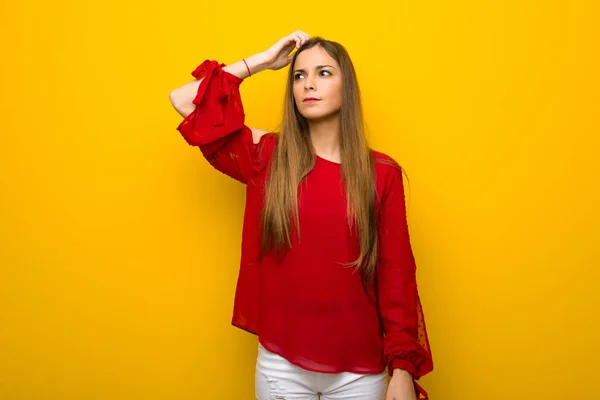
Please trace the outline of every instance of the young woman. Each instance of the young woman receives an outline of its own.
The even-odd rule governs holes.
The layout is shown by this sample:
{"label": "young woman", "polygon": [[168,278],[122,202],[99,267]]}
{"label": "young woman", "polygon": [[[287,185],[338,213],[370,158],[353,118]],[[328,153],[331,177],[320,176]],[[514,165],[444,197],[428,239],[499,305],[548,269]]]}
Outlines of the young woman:
{"label": "young woman", "polygon": [[[353,65],[345,48],[338,43],[297,31],[279,40],[267,50],[230,65],[207,60],[191,73],[196,79],[170,92],[171,103],[184,119],[177,128],[189,145],[199,147],[203,155],[216,169],[246,185],[246,206],[243,226],[241,262],[236,291],[232,324],[259,336],[259,344],[256,368],[256,399],[309,399],[414,400],[418,394],[428,395],[417,383],[417,379],[434,369],[416,282],[416,268],[409,238],[401,167],[389,156],[369,148],[364,133],[359,87]],[[289,65],[289,69],[280,134],[246,126],[238,87],[245,78],[267,69],[278,70]],[[386,368],[391,378],[386,388]]]}

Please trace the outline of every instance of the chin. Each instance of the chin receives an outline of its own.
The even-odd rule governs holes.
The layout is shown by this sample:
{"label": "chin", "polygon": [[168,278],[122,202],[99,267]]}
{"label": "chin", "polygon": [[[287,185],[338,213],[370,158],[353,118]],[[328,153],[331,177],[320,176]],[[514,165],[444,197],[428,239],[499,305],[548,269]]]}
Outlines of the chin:
{"label": "chin", "polygon": [[331,112],[329,111],[325,112],[318,110],[300,110],[301,115],[308,120],[314,120],[314,121],[326,119],[336,114],[335,112]]}

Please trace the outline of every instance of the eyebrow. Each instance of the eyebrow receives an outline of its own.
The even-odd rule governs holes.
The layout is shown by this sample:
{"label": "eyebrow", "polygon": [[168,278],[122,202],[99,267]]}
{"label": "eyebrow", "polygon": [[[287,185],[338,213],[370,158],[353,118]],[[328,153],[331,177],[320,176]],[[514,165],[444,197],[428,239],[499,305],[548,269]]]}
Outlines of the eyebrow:
{"label": "eyebrow", "polygon": [[[319,65],[314,68],[317,70],[324,69],[322,68],[329,67],[334,68],[333,66],[329,65]],[[294,71],[294,73],[301,72],[307,73],[306,72],[304,69],[298,69]]]}

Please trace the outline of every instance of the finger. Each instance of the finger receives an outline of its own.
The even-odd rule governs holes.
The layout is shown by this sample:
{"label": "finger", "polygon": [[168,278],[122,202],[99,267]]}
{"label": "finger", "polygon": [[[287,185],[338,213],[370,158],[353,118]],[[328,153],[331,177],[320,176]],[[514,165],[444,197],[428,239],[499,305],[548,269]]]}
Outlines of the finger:
{"label": "finger", "polygon": [[300,39],[297,33],[295,32],[291,34],[291,38],[295,41],[296,45],[296,47],[299,47],[299,43]]}
{"label": "finger", "polygon": [[287,48],[293,40],[289,34],[288,36],[281,38],[277,44],[279,49],[278,51],[282,51],[283,49],[287,49]]}
{"label": "finger", "polygon": [[294,34],[289,34],[291,35],[285,36],[285,37],[281,39],[282,44],[285,45],[286,45],[292,42],[293,41],[295,41],[295,37]]}
{"label": "finger", "polygon": [[297,42],[298,46],[296,47],[300,48],[303,44],[303,38],[300,34],[296,34]]}
{"label": "finger", "polygon": [[305,40],[304,36],[300,33],[298,33],[298,37],[300,42],[300,47],[304,45],[305,41]]}
{"label": "finger", "polygon": [[290,51],[292,50],[299,45],[298,43],[299,39],[295,36],[294,35],[290,35],[282,39],[282,45],[281,43],[282,48],[283,48]]}
{"label": "finger", "polygon": [[303,37],[304,41],[306,41],[310,39],[310,36],[306,33],[303,31],[299,30],[298,33]]}
{"label": "finger", "polygon": [[299,48],[300,46],[300,41],[299,37],[295,34],[291,34],[293,35],[290,35],[289,42],[291,43],[295,43],[295,47]]}

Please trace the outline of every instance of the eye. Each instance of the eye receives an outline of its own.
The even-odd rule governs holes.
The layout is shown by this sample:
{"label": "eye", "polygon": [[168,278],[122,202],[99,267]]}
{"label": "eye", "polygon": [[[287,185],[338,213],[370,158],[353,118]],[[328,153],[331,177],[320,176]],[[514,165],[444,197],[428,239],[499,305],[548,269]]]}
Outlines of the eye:
{"label": "eye", "polygon": [[[330,71],[326,70],[321,70],[319,73],[320,76],[331,76],[332,74]],[[297,80],[304,76],[304,74],[302,73],[298,73],[294,75],[294,80]],[[322,75],[325,74],[327,75]]]}

